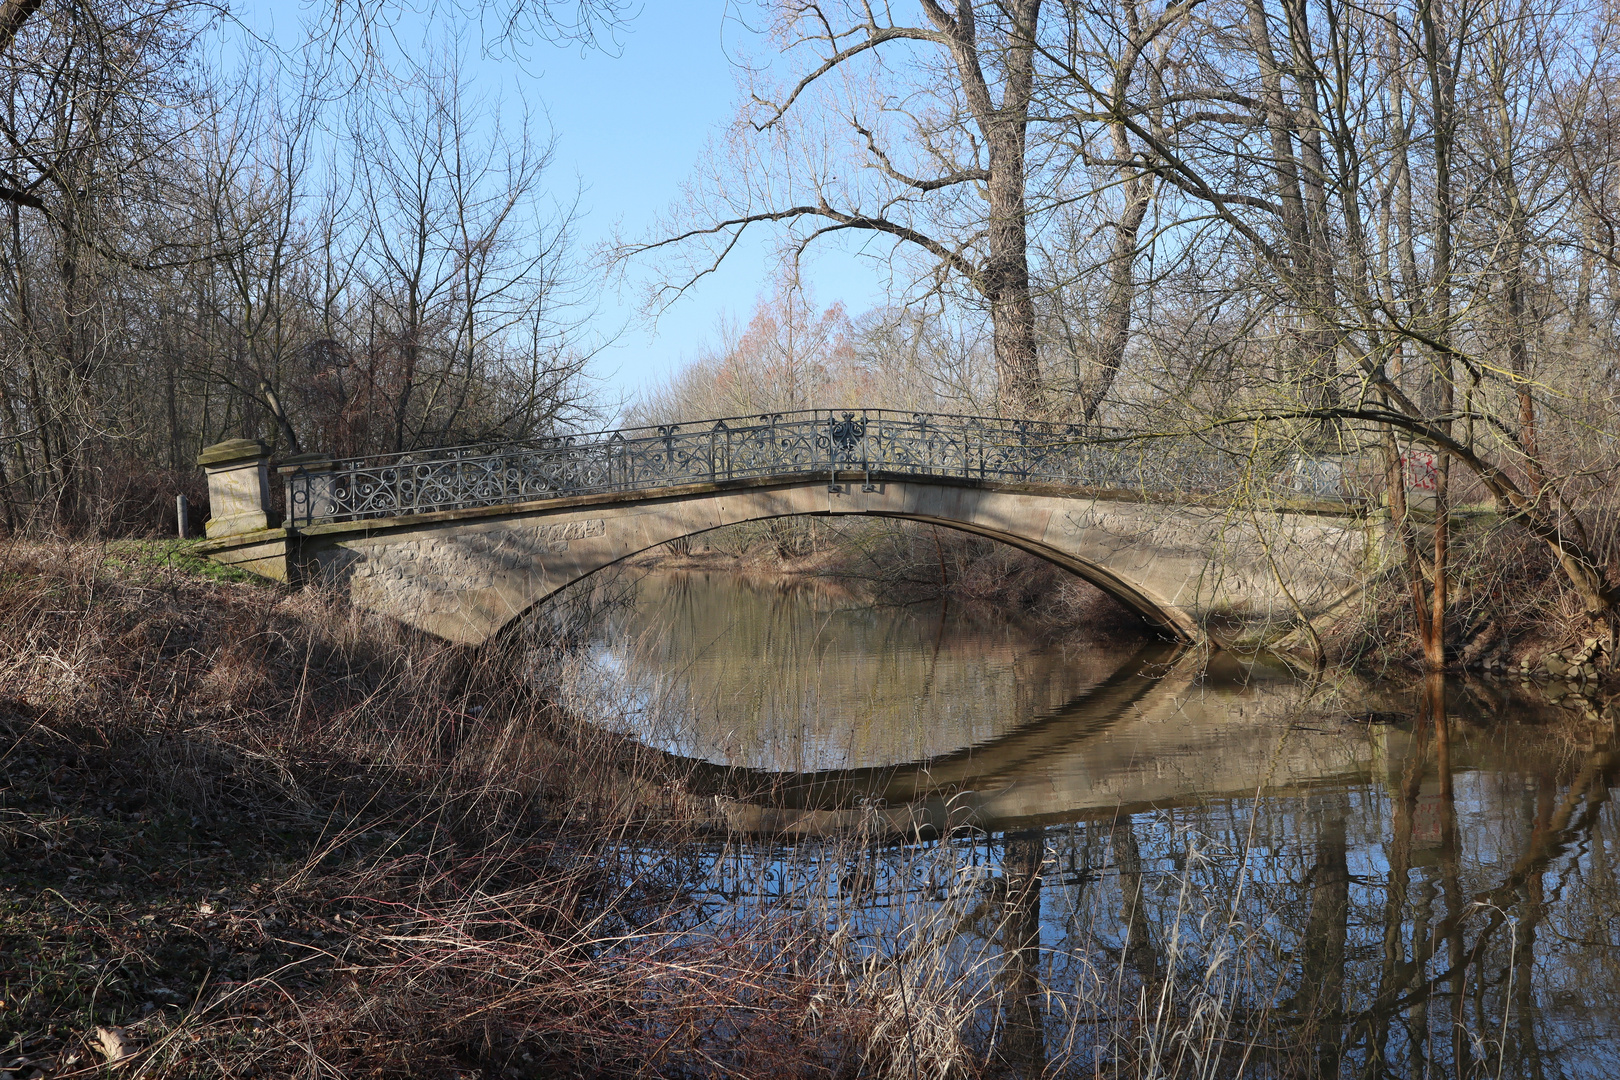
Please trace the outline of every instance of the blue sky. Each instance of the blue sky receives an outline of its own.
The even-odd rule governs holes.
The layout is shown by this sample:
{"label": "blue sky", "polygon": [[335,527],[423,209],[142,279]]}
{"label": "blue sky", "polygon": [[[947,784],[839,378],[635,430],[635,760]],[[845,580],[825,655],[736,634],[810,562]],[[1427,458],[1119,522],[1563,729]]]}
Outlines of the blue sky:
{"label": "blue sky", "polygon": [[[610,53],[533,44],[523,65],[487,61],[548,111],[558,140],[554,182],[563,194],[577,181],[582,187],[581,252],[612,238],[616,227],[629,236],[643,235],[679,195],[711,136],[719,133],[734,113],[736,77],[726,51],[754,45],[734,19],[727,22],[724,2],[648,3],[619,34],[619,46]],[[651,326],[636,313],[640,298],[634,287],[602,291],[597,326],[606,333],[623,326],[616,343],[602,353],[597,369],[611,395],[624,395],[668,375],[715,336],[717,321],[727,312],[745,322],[757,295],[768,290],[773,261],[767,236],[762,231],[753,243],[734,252],[724,268],[681,299]],[[829,246],[821,249],[805,266],[807,286],[818,305],[841,301],[855,314],[881,302],[883,281],[874,266]]]}
{"label": "blue sky", "polygon": [[[657,220],[677,199],[712,138],[719,138],[735,111],[737,84],[732,58],[741,49],[759,54],[761,46],[736,19],[736,5],[720,0],[667,0],[645,3],[602,49],[531,41],[506,58],[479,50],[478,28],[456,19],[452,2],[428,20],[404,7],[387,48],[421,49],[458,37],[465,45],[464,66],[480,93],[498,102],[509,123],[523,107],[547,116],[557,143],[548,187],[561,203],[579,199],[575,254],[584,262],[617,235],[631,240],[650,236]],[[769,294],[776,265],[769,233],[762,229],[732,252],[725,265],[653,320],[639,310],[646,274],[633,271],[622,284],[597,272],[584,290],[595,313],[586,332],[597,340],[612,339],[597,355],[594,371],[608,404],[627,399],[640,389],[666,378],[715,339],[722,317],[745,323],[759,294]],[[840,301],[855,315],[883,302],[886,276],[878,266],[828,244],[819,245],[801,264],[802,281],[818,306]],[[294,4],[291,0],[249,0],[237,14],[251,33],[277,40],[292,56],[303,20],[328,14],[330,0]],[[228,30],[219,42],[220,60],[229,63],[241,44]]]}

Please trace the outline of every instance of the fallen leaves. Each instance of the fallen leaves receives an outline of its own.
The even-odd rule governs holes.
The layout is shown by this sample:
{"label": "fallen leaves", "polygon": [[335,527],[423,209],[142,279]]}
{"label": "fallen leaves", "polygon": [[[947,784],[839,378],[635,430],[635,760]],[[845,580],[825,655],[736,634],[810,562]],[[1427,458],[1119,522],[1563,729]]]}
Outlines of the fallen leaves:
{"label": "fallen leaves", "polygon": [[110,1065],[119,1065],[135,1055],[135,1047],[122,1027],[97,1027],[95,1033],[95,1045]]}

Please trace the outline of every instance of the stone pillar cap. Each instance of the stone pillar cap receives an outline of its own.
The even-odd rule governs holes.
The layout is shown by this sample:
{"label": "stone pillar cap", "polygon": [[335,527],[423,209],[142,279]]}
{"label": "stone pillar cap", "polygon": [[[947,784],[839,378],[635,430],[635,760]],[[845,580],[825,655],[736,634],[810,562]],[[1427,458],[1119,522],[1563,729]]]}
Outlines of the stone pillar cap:
{"label": "stone pillar cap", "polygon": [[269,450],[260,440],[246,439],[235,439],[212,445],[203,449],[196,462],[200,466],[214,466],[269,457]]}
{"label": "stone pillar cap", "polygon": [[288,475],[301,469],[312,472],[331,468],[334,463],[333,456],[327,453],[315,452],[307,452],[283,459],[277,466],[278,472],[284,475]]}

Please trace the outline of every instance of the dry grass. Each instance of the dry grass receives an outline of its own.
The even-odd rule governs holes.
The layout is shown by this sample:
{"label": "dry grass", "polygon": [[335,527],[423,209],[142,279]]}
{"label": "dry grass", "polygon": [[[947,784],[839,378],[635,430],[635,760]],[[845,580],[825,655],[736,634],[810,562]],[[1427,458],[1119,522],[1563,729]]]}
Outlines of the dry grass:
{"label": "dry grass", "polygon": [[5,935],[0,1068],[68,1074],[100,1063],[96,1027],[121,1028],[136,1051],[123,1074],[175,1076],[329,1075],[362,1076],[717,1074],[835,1075],[858,1060],[860,1017],[842,1004],[803,1024],[816,984],[793,939],[765,918],[724,938],[678,933],[669,921],[682,909],[678,859],[624,866],[625,852],[678,851],[698,835],[661,763],[557,713],[550,688],[527,676],[526,648],[455,649],[345,608],[329,597],[207,578],[100,548],[13,544],[0,550],[0,717],[5,788],[0,824],[6,860],[0,931]]}

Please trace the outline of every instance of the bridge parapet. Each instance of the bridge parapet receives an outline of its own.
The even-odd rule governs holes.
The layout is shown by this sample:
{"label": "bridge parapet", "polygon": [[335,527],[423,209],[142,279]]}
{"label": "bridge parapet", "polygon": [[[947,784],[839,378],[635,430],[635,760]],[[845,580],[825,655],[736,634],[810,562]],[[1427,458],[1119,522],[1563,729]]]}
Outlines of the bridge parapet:
{"label": "bridge parapet", "polygon": [[1261,493],[1332,500],[1349,498],[1343,466],[1332,456],[1305,459],[1286,445],[1260,455],[1249,441],[1230,447],[1218,436],[1148,436],[1108,428],[999,418],[870,410],[806,410],[559,436],[518,443],[470,445],[364,458],[286,463],[287,521],[294,527],[521,503],[570,496],[651,490],[697,483],[844,472],[1031,483],[1181,497]]}
{"label": "bridge parapet", "polygon": [[1384,563],[1379,527],[1355,489],[1366,479],[1353,456],[1300,454],[1296,444],[1202,435],[1156,436],[1051,423],[875,410],[814,410],[571,435],[516,444],[465,446],[356,460],[305,454],[281,463],[288,499],[287,527],[278,529],[268,509],[268,454],[256,443],[224,444],[205,452],[215,513],[204,548],[219,561],[291,583],[320,578],[345,588],[354,602],[460,643],[484,641],[562,588],[620,560],[682,538],[740,523],[803,515],[868,515],[951,527],[1011,544],[1090,580],[1172,636],[1231,645],[1297,647],[1317,620],[1337,618]]}

